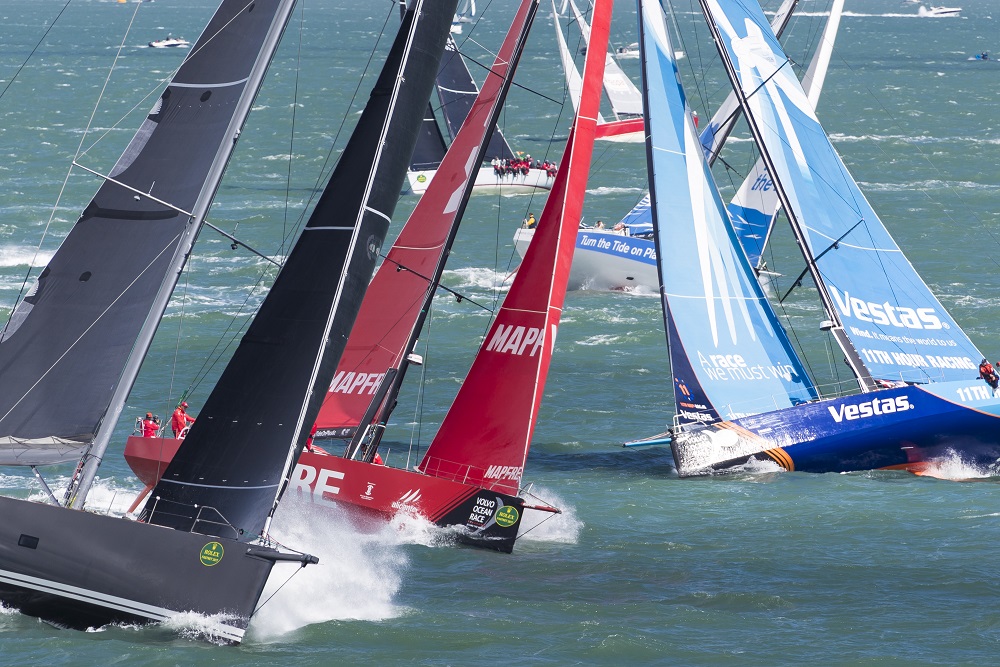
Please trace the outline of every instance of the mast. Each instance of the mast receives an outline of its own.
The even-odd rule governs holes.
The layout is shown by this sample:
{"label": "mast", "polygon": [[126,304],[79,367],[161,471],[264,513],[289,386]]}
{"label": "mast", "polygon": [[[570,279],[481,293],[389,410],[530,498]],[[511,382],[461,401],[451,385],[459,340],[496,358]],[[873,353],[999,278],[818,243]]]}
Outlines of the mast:
{"label": "mast", "polygon": [[[786,186],[774,178],[777,193],[788,218],[797,243],[816,286],[827,318],[831,325],[829,329],[843,352],[847,363],[856,377],[862,390],[868,392],[877,388],[876,382],[871,376],[857,350],[845,333],[843,323],[831,296],[810,252],[803,228],[790,201]],[[739,76],[725,49],[722,36],[712,16],[712,12],[707,0],[699,0],[710,30],[735,92],[745,112],[749,107],[749,101],[742,88]],[[770,174],[777,174],[775,162],[767,149],[759,123],[750,113],[746,113],[748,125],[760,151],[763,160]],[[787,66],[791,63],[787,60],[782,66]]]}
{"label": "mast", "polygon": [[[143,324],[91,447],[82,460],[83,467],[78,479],[71,483],[66,492],[67,505],[74,508],[83,506],[125,404],[172,294],[216,193],[235,146],[294,6],[294,0],[279,0],[273,11],[274,16],[263,38],[249,73],[243,81],[238,83],[220,80],[216,83],[197,79],[198,73],[193,71],[189,80],[185,75],[185,65],[198,62],[199,55],[210,40],[218,39],[219,32],[212,32],[215,18],[197,42],[164,95],[169,95],[172,87],[213,89],[240,84],[243,89],[207,174],[203,187],[196,200],[181,238],[167,267],[165,277],[153,300],[148,316]],[[246,3],[227,2],[239,13]],[[220,15],[228,3],[224,2],[216,16]]]}

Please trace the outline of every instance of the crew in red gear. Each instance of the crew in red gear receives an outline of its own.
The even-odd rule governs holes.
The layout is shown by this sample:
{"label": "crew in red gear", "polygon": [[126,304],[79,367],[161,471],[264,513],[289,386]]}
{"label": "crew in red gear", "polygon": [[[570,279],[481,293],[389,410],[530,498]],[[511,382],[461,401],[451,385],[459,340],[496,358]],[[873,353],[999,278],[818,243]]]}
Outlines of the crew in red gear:
{"label": "crew in red gear", "polygon": [[141,421],[142,429],[142,436],[145,438],[151,438],[155,437],[160,424],[154,419],[153,413],[147,412],[145,418]]}
{"label": "crew in red gear", "polygon": [[186,409],[188,406],[188,402],[181,402],[172,415],[171,422],[171,427],[174,438],[180,437],[181,432],[186,428],[189,423],[194,423],[195,419],[186,413]]}

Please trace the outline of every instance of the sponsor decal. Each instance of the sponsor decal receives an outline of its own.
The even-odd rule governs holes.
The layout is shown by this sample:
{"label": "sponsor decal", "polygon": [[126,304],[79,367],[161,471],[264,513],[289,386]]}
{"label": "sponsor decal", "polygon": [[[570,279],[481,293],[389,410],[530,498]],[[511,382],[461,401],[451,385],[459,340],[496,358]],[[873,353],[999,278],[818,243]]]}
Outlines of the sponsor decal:
{"label": "sponsor decal", "polygon": [[487,479],[504,479],[514,481],[519,481],[523,474],[523,467],[511,466],[504,466],[490,465],[484,476]]}
{"label": "sponsor decal", "polygon": [[846,420],[850,421],[910,410],[916,408],[909,401],[906,395],[890,398],[876,398],[870,401],[856,404],[843,404],[839,406],[828,406],[829,411],[835,422],[840,423]]}
{"label": "sponsor decal", "polygon": [[371,373],[349,372],[341,370],[337,372],[330,386],[329,392],[333,393],[352,394],[362,394],[373,395],[384,377],[386,373]]}
{"label": "sponsor decal", "polygon": [[367,238],[366,247],[367,253],[370,260],[374,261],[379,254],[383,241],[384,240],[374,235],[372,235]]}
{"label": "sponsor decal", "polygon": [[877,325],[916,330],[936,330],[950,327],[943,323],[933,308],[917,308],[895,305],[885,302],[880,304],[866,301],[852,296],[846,291],[841,294],[835,287],[830,286],[830,292],[833,296],[838,309],[843,316],[852,318],[859,321],[872,323]]}
{"label": "sponsor decal", "polygon": [[366,482],[366,489],[364,493],[360,497],[366,500],[373,500],[372,494],[375,484],[376,483]]}
{"label": "sponsor decal", "polygon": [[400,509],[407,506],[411,506],[417,502],[421,496],[420,488],[415,490],[409,490],[405,493],[398,500],[391,503],[391,507],[394,509]]}
{"label": "sponsor decal", "polygon": [[421,173],[417,176],[416,180],[420,183],[425,183],[427,180],[427,176]]}
{"label": "sponsor decal", "polygon": [[[972,370],[979,368],[971,358],[967,356],[907,353],[860,347],[859,351],[866,363],[873,363],[921,368],[963,369]],[[852,335],[857,338],[867,338],[887,341],[893,343],[909,345],[948,346],[954,347],[958,344],[952,339],[920,338],[914,338],[907,336],[891,336],[878,332],[874,333],[851,326],[850,330]]]}
{"label": "sponsor decal", "polygon": [[620,237],[616,238],[607,234],[593,234],[583,233],[578,240],[577,246],[583,248],[593,248],[598,250],[607,251],[626,257],[647,260],[651,263],[656,259],[655,247],[652,243],[626,237]]}
{"label": "sponsor decal", "polygon": [[496,512],[495,518],[496,524],[504,528],[507,528],[516,524],[519,518],[519,512],[514,506],[505,505]]}
{"label": "sponsor decal", "polygon": [[291,479],[289,491],[298,493],[307,496],[313,503],[326,504],[332,502],[332,496],[340,494],[340,487],[332,485],[331,480],[343,480],[346,475],[342,472],[323,468],[319,468],[299,462],[296,466]]}
{"label": "sponsor decal", "polygon": [[529,357],[534,357],[544,342],[544,332],[542,328],[499,324],[485,350],[518,356],[524,355],[527,350]]}
{"label": "sponsor decal", "polygon": [[213,541],[205,545],[202,549],[200,555],[200,562],[204,565],[210,567],[216,565],[222,560],[224,553],[224,549],[221,543]]}
{"label": "sponsor decal", "polygon": [[485,528],[490,519],[493,518],[494,513],[500,504],[499,499],[495,500],[491,500],[480,497],[476,497],[474,506],[467,522],[467,526],[474,528]]}
{"label": "sponsor decal", "polygon": [[797,375],[793,366],[789,364],[769,365],[760,364],[752,366],[747,363],[742,355],[736,354],[710,354],[706,355],[699,351],[698,357],[702,370],[711,380],[726,381],[753,381],[782,379],[786,382],[792,382]]}
{"label": "sponsor decal", "polygon": [[749,190],[753,191],[761,191],[765,192],[773,189],[773,182],[769,176],[766,174],[759,175]]}

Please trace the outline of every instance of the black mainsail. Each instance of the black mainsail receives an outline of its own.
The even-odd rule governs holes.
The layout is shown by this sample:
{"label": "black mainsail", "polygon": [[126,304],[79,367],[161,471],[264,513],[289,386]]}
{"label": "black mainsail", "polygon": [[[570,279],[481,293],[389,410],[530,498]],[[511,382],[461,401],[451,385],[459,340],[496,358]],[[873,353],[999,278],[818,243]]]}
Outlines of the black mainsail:
{"label": "black mainsail", "polygon": [[372,274],[401,189],[458,0],[419,1],[405,13],[401,29],[365,109],[324,192],[259,311],[192,428],[148,500],[142,515],[147,522],[224,537],[248,540],[265,530],[290,472],[316,418]]}
{"label": "black mainsail", "polygon": [[0,337],[0,464],[40,465],[79,459],[93,445],[94,464],[86,473],[92,478],[180,272],[214,196],[235,143],[291,11],[294,0],[224,0],[162,95],[26,297],[15,307]]}
{"label": "black mainsail", "polygon": [[[457,136],[480,92],[453,38],[449,35],[436,82],[436,86],[441,106],[441,111],[451,139]],[[493,132],[483,162],[487,162],[494,158],[511,159],[515,157],[500,129],[496,128]]]}

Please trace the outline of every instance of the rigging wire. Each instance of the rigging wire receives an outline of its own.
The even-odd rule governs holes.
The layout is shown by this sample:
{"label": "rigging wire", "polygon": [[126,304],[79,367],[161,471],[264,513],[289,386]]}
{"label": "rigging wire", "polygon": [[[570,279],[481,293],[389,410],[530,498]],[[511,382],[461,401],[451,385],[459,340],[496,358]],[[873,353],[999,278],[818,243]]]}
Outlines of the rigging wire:
{"label": "rigging wire", "polygon": [[38,41],[21,64],[17,68],[2,90],[0,90],[0,98],[1,100],[7,91],[27,64],[30,61],[60,18],[72,2],[72,0],[67,0]]}

